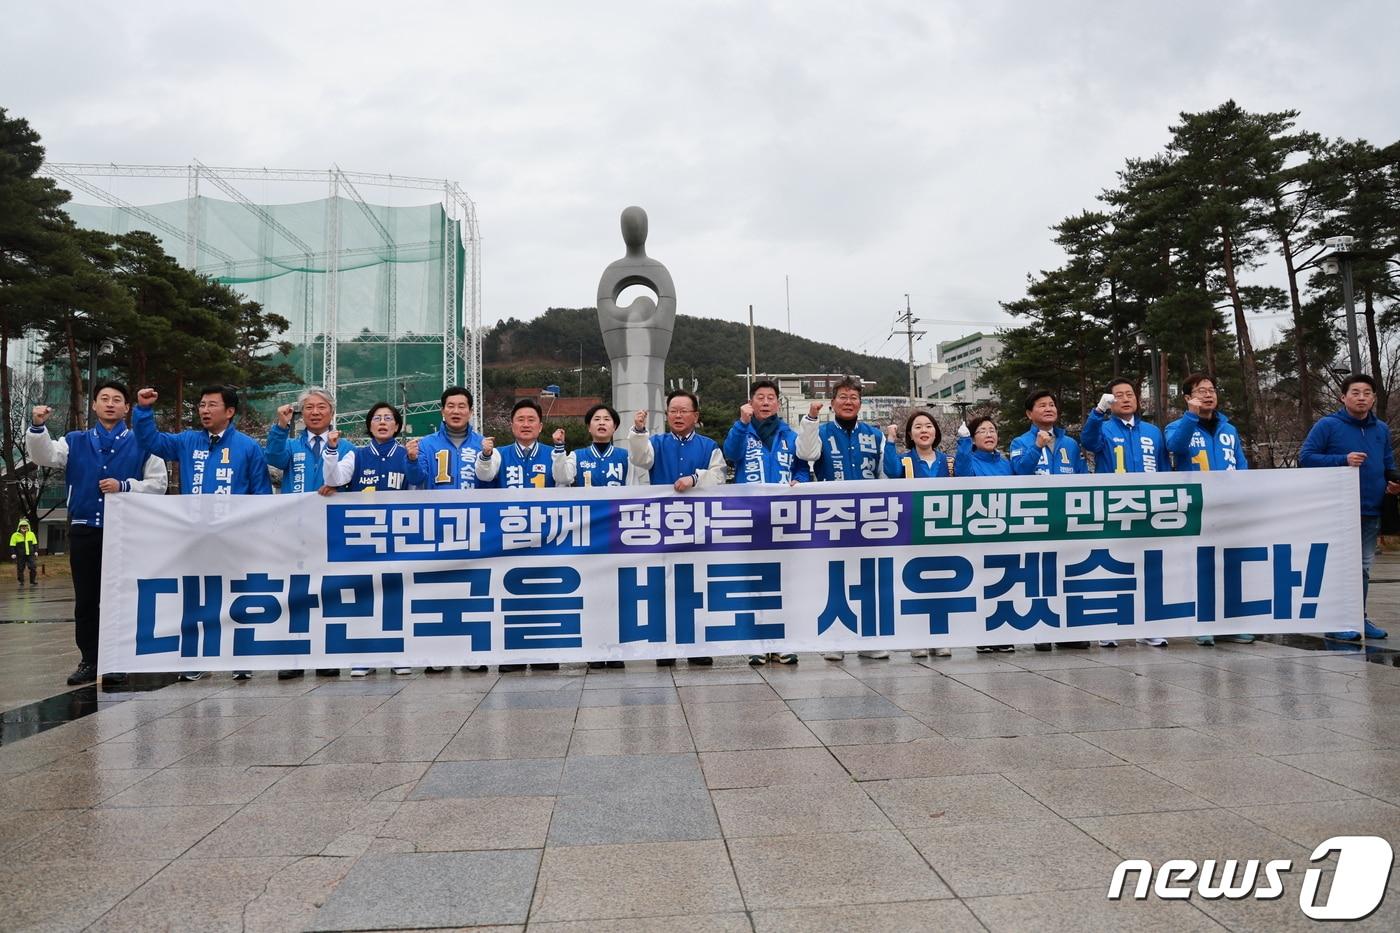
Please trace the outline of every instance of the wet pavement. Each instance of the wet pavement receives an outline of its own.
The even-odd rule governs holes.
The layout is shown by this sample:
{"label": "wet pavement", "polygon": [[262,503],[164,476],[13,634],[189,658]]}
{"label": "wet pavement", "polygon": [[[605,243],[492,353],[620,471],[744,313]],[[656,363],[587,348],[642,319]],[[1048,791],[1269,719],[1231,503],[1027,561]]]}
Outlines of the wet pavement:
{"label": "wet pavement", "polygon": [[[1312,847],[1334,834],[1371,834],[1400,842],[1400,652],[1342,646],[1307,636],[1205,649],[1178,638],[1168,646],[983,655],[960,649],[950,658],[827,661],[805,654],[798,666],[754,669],[733,658],[708,669],[634,664],[624,671],[423,675],[278,681],[271,671],[239,684],[223,673],[189,685],[149,676],[122,690],[63,685],[77,654],[65,619],[66,581],[0,596],[0,623],[0,850],[10,877],[0,888],[0,930],[339,930],[478,927],[541,930],[1285,930],[1309,926],[1297,899]],[[1109,901],[1104,893],[1120,859],[1292,859],[1282,899]],[[1371,611],[1400,640],[1400,559],[1379,563]],[[1387,901],[1357,928],[1400,929],[1400,878],[1393,871]]]}

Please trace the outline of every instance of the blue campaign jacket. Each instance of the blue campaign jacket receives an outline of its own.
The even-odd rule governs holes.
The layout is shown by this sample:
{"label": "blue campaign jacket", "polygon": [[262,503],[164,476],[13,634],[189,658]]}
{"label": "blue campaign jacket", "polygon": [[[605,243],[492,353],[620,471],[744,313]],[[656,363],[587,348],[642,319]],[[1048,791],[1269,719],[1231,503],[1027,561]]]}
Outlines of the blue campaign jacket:
{"label": "blue campaign jacket", "polygon": [[821,481],[836,481],[880,478],[888,440],[879,428],[864,422],[857,422],[850,432],[833,420],[821,424],[818,430],[821,455],[812,462],[810,468],[814,478]]}
{"label": "blue campaign jacket", "polygon": [[812,478],[807,462],[796,458],[796,432],[780,419],[771,449],[764,447],[754,424],[736,421],[729,431],[723,446],[724,457],[735,465],[735,484],[753,483],[787,485],[792,481],[807,482]]}
{"label": "blue campaign jacket", "polygon": [[482,448],[483,436],[468,425],[466,437],[460,446],[453,444],[443,423],[436,432],[422,439],[416,463],[420,472],[417,488],[428,489],[473,489],[479,484],[475,470],[477,456]]}
{"label": "blue campaign jacket", "polygon": [[1038,430],[1034,425],[1029,430],[1012,440],[1010,447],[1010,457],[1013,475],[1054,475],[1087,474],[1089,470],[1078,443],[1060,427],[1054,427],[1055,444],[1048,448],[1041,448],[1036,445]]}
{"label": "blue campaign jacket", "polygon": [[933,450],[934,460],[932,465],[926,463],[913,449],[901,454],[894,443],[887,443],[883,459],[883,474],[890,479],[919,478],[947,478],[951,476],[949,458],[941,451]]}
{"label": "blue campaign jacket", "polygon": [[1115,415],[1106,416],[1095,409],[1090,412],[1081,433],[1080,444],[1084,450],[1095,456],[1095,473],[1130,473],[1153,472],[1169,466],[1165,461],[1165,446],[1161,431],[1155,425],[1145,422],[1139,414],[1131,427]]}
{"label": "blue campaign jacket", "polygon": [[[105,496],[99,489],[99,481],[108,478],[120,480],[124,491],[130,491],[132,482],[144,479],[146,461],[150,455],[141,445],[134,432],[123,423],[118,423],[110,433],[97,424],[85,431],[73,431],[66,435],[67,454],[64,477],[67,488],[67,509],[71,524],[102,528]],[[31,426],[30,432],[47,435],[47,428]]]}
{"label": "blue campaign jacket", "polygon": [[1011,462],[999,451],[984,451],[974,449],[971,438],[959,437],[954,468],[955,475],[959,477],[980,476],[1012,476]]}
{"label": "blue campaign jacket", "polygon": [[[601,453],[596,445],[592,444],[567,454],[567,459],[572,461],[573,486],[627,486],[630,477],[628,449],[614,443],[608,445]],[[564,447],[554,447],[554,455],[564,455]],[[556,484],[562,482],[556,477]]]}
{"label": "blue campaign jacket", "polygon": [[364,446],[354,448],[354,468],[346,488],[350,491],[376,490],[391,491],[416,488],[421,476],[418,464],[408,460],[407,451],[396,438],[385,444],[372,440]]}
{"label": "blue campaign jacket", "polygon": [[209,432],[202,429],[190,429],[177,433],[159,432],[152,408],[138,405],[133,410],[133,428],[140,443],[152,454],[179,464],[181,494],[271,494],[272,490],[262,447],[256,441],[237,430],[232,421],[221,435],[217,447],[209,448]]}
{"label": "blue campaign jacket", "polygon": [[1360,501],[1360,515],[1370,517],[1379,516],[1388,477],[1395,479],[1396,466],[1388,425],[1369,412],[1365,419],[1354,419],[1344,408],[1318,420],[1307,436],[1300,450],[1299,462],[1302,467],[1347,466],[1346,455],[1351,452],[1367,453],[1367,458],[1359,469]]}
{"label": "blue campaign jacket", "polygon": [[1224,414],[1217,411],[1215,432],[1210,431],[1201,426],[1201,419],[1190,411],[1168,425],[1164,432],[1166,446],[1171,455],[1173,470],[1182,472],[1248,470],[1247,460],[1238,431]]}
{"label": "blue campaign jacket", "polygon": [[552,450],[537,440],[531,449],[522,449],[518,443],[495,449],[500,459],[500,467],[494,479],[488,482],[478,481],[478,485],[485,488],[512,489],[539,488],[551,488],[555,485],[552,473]]}
{"label": "blue campaign jacket", "polygon": [[[268,430],[265,458],[268,465],[283,471],[281,490],[286,494],[318,491],[323,484],[323,462],[320,456],[312,456],[312,434],[304,430],[295,438],[289,440],[289,430],[275,423]],[[350,450],[350,444],[339,448],[341,458]]]}
{"label": "blue campaign jacket", "polygon": [[[693,476],[698,477],[710,470],[718,446],[713,439],[694,431],[687,437],[682,438],[669,431],[662,434],[650,435],[647,439],[653,451],[653,462],[649,470],[649,483],[653,485],[674,485],[681,477]],[[716,482],[723,482],[722,478]]]}

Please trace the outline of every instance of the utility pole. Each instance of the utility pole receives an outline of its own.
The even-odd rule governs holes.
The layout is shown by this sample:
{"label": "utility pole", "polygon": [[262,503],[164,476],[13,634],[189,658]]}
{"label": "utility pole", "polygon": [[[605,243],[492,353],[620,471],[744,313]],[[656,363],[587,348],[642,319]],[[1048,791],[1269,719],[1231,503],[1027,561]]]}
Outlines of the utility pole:
{"label": "utility pole", "polygon": [[790,297],[790,276],[785,273],[785,297],[787,320],[787,330],[790,335],[792,331]]}
{"label": "utility pole", "polygon": [[909,404],[912,406],[917,395],[916,374],[916,369],[914,357],[914,338],[926,335],[926,331],[914,330],[914,325],[920,321],[912,315],[910,295],[905,293],[906,307],[904,311],[897,315],[896,323],[905,325],[902,330],[897,329],[892,332],[891,336],[897,333],[902,333],[907,336],[908,344],[909,390]]}
{"label": "utility pole", "polygon": [[751,396],[752,388],[752,380],[757,377],[756,356],[756,351],[753,308],[753,304],[749,304],[749,339],[750,359],[749,363],[750,385],[748,390]]}

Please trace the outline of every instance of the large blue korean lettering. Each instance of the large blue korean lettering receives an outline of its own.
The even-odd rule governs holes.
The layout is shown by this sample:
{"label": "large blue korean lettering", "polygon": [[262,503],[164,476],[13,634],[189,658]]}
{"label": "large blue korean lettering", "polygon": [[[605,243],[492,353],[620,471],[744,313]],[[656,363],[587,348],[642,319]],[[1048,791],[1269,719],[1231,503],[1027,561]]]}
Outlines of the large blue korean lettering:
{"label": "large blue korean lettering", "polygon": [[995,599],[1019,589],[1022,596],[1030,599],[1030,608],[1024,613],[1018,612],[1014,599],[998,599],[992,612],[986,619],[986,630],[990,632],[1005,625],[1020,631],[1027,631],[1039,624],[1056,628],[1061,626],[1060,616],[1050,605],[1049,598],[1058,593],[1056,574],[1059,556],[1054,552],[1031,552],[1019,557],[1013,554],[991,554],[984,557],[984,569],[1001,571],[1000,579],[984,588],[984,599]]}
{"label": "large blue korean lettering", "polygon": [[1294,571],[1292,564],[1292,546],[1284,544],[1273,546],[1273,569],[1274,619],[1279,620],[1294,619],[1293,591],[1302,586],[1303,597],[1315,601],[1302,603],[1298,608],[1297,617],[1303,619],[1316,619],[1318,605],[1316,601],[1320,595],[1324,575],[1328,545],[1324,543],[1312,543],[1309,548],[1305,572]]}
{"label": "large blue korean lettering", "polygon": [[893,558],[860,558],[858,565],[858,581],[847,586],[846,561],[834,560],[828,562],[827,601],[818,618],[818,631],[819,635],[838,622],[850,631],[865,637],[893,635],[895,626],[894,611]]}
{"label": "large blue korean lettering", "polygon": [[[455,570],[415,572],[412,580],[416,585],[443,586],[446,595],[436,598],[411,600],[410,607],[413,612],[438,616],[436,621],[413,621],[414,636],[469,636],[471,651],[491,651],[491,624],[489,616],[494,611],[494,601],[490,596],[490,570],[486,568],[468,568]],[[468,596],[457,595],[463,588],[464,583]],[[473,620],[466,616],[479,616]]]}
{"label": "large blue korean lettering", "polygon": [[1134,607],[1136,583],[1134,565],[1115,559],[1107,549],[1094,548],[1083,561],[1066,566],[1063,587],[1066,597],[1066,624],[1071,627],[1107,624],[1130,625],[1134,623]]}
{"label": "large blue korean lettering", "polygon": [[1247,563],[1268,562],[1270,550],[1266,547],[1223,548],[1224,592],[1224,614],[1227,619],[1269,614],[1271,610],[1270,599],[1245,600],[1244,595],[1244,568]]}
{"label": "large blue korean lettering", "polygon": [[975,595],[957,596],[951,594],[966,593],[973,584],[974,572],[972,564],[966,558],[955,556],[930,556],[909,560],[901,571],[904,588],[920,597],[900,600],[901,614],[924,615],[928,618],[929,633],[935,635],[948,635],[949,618],[953,613],[976,612],[977,602]]}
{"label": "large blue korean lettering", "polygon": [[180,645],[180,635],[155,636],[157,598],[161,594],[175,594],[179,592],[179,583],[173,578],[157,578],[153,579],[138,579],[137,584],[138,600],[136,626],[136,655],[162,654],[177,651]]}
{"label": "large blue korean lettering", "polygon": [[[283,615],[283,605],[280,596],[286,586],[282,579],[274,579],[264,573],[250,573],[246,577],[230,581],[230,593],[237,594],[229,608],[229,617],[236,626],[269,625],[278,621]],[[256,628],[234,628],[233,656],[292,655],[311,653],[311,639],[272,639],[258,641]]]}
{"label": "large blue korean lettering", "polygon": [[778,622],[757,623],[757,612],[781,609],[781,564],[777,562],[747,563],[709,565],[707,573],[707,608],[712,613],[733,613],[733,622],[725,625],[706,625],[705,634],[708,641],[734,641],[780,639],[785,636],[785,626]]}
{"label": "large blue korean lettering", "polygon": [[580,574],[573,567],[549,567],[513,568],[505,574],[503,584],[510,596],[501,598],[501,608],[504,615],[504,649],[582,648],[581,623],[582,597],[576,596],[581,582]]}
{"label": "large blue korean lettering", "polygon": [[[183,599],[181,626],[181,657],[218,657],[220,653],[223,580],[221,576],[183,576],[181,588]],[[200,598],[202,579],[204,598]],[[201,628],[203,637],[202,651],[200,643]]]}
{"label": "large blue korean lettering", "polygon": [[[384,574],[385,579],[394,578],[394,582],[381,592],[380,606],[376,606],[376,577],[371,574],[323,576],[321,588],[322,613],[323,619],[379,619],[402,632],[402,574]],[[326,622],[326,653],[331,654],[376,653],[401,653],[404,648],[404,639],[400,637],[350,637],[348,622]]]}

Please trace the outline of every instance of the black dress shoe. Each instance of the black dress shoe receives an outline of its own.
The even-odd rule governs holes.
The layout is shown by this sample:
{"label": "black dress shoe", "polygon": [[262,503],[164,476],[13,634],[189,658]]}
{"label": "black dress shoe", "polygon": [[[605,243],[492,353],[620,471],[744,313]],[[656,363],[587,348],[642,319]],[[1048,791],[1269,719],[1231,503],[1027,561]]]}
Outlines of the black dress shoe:
{"label": "black dress shoe", "polygon": [[556,662],[546,662],[544,663],[533,663],[529,665],[530,670],[545,671],[557,671],[560,669],[560,665]]}
{"label": "black dress shoe", "polygon": [[119,672],[113,672],[102,675],[101,682],[103,686],[117,686],[126,685],[129,680],[128,674]]}
{"label": "black dress shoe", "polygon": [[655,661],[656,666],[661,667],[670,667],[675,665],[675,659],[671,658],[662,658]]}
{"label": "black dress shoe", "polygon": [[302,677],[306,674],[304,670],[296,669],[286,669],[284,670],[279,670],[277,676],[277,680],[288,680]]}
{"label": "black dress shoe", "polygon": [[340,669],[317,669],[316,672],[317,676],[334,677],[338,677],[340,674]]}
{"label": "black dress shoe", "polygon": [[67,676],[67,684],[75,686],[88,683],[94,683],[97,679],[97,670],[95,664],[90,662],[82,661],[71,675]]}
{"label": "black dress shoe", "polygon": [[625,669],[625,662],[620,660],[611,660],[606,662],[606,667],[610,669]]}
{"label": "black dress shoe", "polygon": [[1052,643],[1034,643],[1034,649],[1039,652],[1050,652],[1052,648]]}
{"label": "black dress shoe", "polygon": [[1074,641],[1072,642],[1062,642],[1057,646],[1061,649],[1089,649],[1091,644],[1087,641]]}
{"label": "black dress shoe", "polygon": [[709,666],[713,664],[713,658],[709,656],[696,656],[687,658],[689,664],[704,666]]}
{"label": "black dress shoe", "polygon": [[601,661],[590,661],[586,663],[589,670],[598,670],[605,669],[607,665],[607,662]]}
{"label": "black dress shoe", "polygon": [[522,671],[526,669],[526,664],[504,664],[498,666],[498,671],[501,673],[509,673]]}

